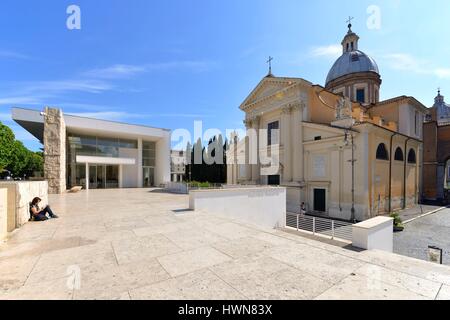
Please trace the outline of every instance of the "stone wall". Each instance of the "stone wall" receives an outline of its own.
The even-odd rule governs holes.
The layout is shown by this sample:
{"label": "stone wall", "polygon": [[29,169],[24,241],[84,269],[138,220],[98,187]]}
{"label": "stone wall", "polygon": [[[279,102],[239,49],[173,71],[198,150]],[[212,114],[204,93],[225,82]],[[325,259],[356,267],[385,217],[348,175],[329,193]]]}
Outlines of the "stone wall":
{"label": "stone wall", "polygon": [[60,194],[66,191],[66,129],[63,114],[60,109],[46,108],[45,112],[44,131],[44,172],[45,178],[48,182],[49,190],[49,194]]}
{"label": "stone wall", "polygon": [[7,189],[1,187],[0,192],[0,241],[4,240],[7,236]]}
{"label": "stone wall", "polygon": [[207,213],[219,215],[265,228],[284,228],[286,225],[286,188],[278,187],[255,187],[251,188],[219,189],[189,191],[189,206],[190,210],[203,211]]}
{"label": "stone wall", "polygon": [[29,204],[35,196],[42,199],[40,206],[45,207],[48,203],[48,183],[45,181],[32,181],[28,182],[0,182],[0,189],[7,189],[7,213],[4,221],[2,217],[2,223],[6,222],[6,231],[11,232],[28,222],[30,216],[29,213]]}

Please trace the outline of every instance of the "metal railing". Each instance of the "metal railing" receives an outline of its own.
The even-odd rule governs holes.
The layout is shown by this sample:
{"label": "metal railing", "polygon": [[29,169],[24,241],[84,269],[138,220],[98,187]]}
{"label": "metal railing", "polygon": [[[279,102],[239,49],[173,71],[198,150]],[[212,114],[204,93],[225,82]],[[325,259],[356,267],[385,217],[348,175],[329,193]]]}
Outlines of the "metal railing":
{"label": "metal railing", "polygon": [[335,239],[339,240],[352,241],[352,223],[348,222],[338,221],[329,219],[310,216],[304,215],[299,214],[287,213],[286,222],[286,226],[290,228],[296,229],[298,231],[305,231],[315,236],[323,236],[335,240]]}

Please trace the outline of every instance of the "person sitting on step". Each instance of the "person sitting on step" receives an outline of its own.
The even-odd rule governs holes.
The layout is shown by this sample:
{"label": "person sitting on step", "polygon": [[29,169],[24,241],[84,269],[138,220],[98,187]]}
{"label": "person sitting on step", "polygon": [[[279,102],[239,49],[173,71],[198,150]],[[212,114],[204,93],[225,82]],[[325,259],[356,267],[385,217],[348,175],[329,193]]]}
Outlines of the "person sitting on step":
{"label": "person sitting on step", "polygon": [[30,222],[31,220],[38,221],[44,221],[48,220],[47,214],[52,218],[58,218],[58,216],[52,212],[51,208],[47,205],[42,211],[39,207],[39,204],[42,200],[38,197],[37,197],[33,199],[33,200],[30,204]]}

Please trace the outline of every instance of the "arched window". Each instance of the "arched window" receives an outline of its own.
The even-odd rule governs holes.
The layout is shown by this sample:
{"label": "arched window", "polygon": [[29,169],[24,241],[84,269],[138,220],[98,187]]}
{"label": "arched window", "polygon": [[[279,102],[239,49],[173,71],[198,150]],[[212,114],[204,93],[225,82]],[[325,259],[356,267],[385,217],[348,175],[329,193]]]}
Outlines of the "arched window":
{"label": "arched window", "polygon": [[414,150],[412,148],[409,152],[408,157],[408,163],[412,164],[416,164],[417,163],[416,154]]}
{"label": "arched window", "polygon": [[398,161],[404,161],[404,157],[402,149],[399,146],[396,150],[395,155],[395,160]]}
{"label": "arched window", "polygon": [[381,143],[378,147],[376,155],[376,159],[381,160],[389,160],[389,156],[388,152],[384,143]]}

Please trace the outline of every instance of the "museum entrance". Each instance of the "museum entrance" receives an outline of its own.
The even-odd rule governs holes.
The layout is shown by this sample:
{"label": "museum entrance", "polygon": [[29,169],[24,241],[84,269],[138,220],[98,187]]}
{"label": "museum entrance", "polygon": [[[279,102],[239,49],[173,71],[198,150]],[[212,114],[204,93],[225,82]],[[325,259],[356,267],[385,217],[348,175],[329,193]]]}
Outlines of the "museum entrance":
{"label": "museum entrance", "polygon": [[314,211],[317,212],[326,212],[326,190],[324,189],[314,189]]}
{"label": "museum entrance", "polygon": [[152,167],[143,167],[143,186],[144,188],[153,187],[154,185],[154,168]]}
{"label": "museum entrance", "polygon": [[89,165],[89,189],[110,189],[119,188],[119,165]]}

